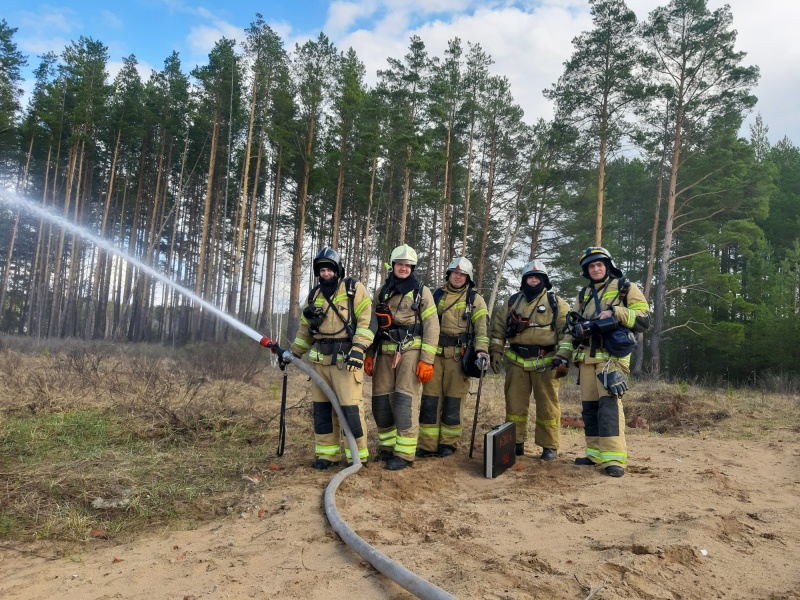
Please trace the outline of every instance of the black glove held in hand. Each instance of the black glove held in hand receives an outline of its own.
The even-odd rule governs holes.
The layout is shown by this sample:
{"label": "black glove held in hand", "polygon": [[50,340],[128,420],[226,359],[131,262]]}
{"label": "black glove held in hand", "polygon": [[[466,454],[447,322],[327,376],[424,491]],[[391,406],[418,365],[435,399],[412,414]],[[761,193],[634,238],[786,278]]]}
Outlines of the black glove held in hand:
{"label": "black glove held in hand", "polygon": [[628,389],[626,376],[621,371],[614,371],[609,373],[602,373],[597,375],[598,378],[611,395],[621,398]]}
{"label": "black glove held in hand", "polygon": [[556,370],[555,378],[560,378],[565,377],[569,372],[569,361],[565,358],[558,356],[554,356],[552,363],[552,369]]}
{"label": "black glove held in hand", "polygon": [[364,354],[361,350],[356,347],[352,347],[349,352],[346,359],[345,364],[347,370],[352,372],[357,371],[363,368],[364,362]]}

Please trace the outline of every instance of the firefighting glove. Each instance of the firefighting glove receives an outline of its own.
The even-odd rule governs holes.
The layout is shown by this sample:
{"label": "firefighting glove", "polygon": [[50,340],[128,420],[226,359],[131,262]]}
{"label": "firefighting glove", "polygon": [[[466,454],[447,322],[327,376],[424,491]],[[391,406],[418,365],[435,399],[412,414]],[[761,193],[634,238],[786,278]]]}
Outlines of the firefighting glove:
{"label": "firefighting glove", "polygon": [[626,376],[620,371],[613,371],[609,373],[602,373],[597,375],[598,378],[611,395],[621,398],[628,389],[627,380]]}
{"label": "firefighting glove", "polygon": [[551,368],[556,371],[555,376],[557,378],[561,378],[567,375],[569,371],[569,362],[567,359],[560,356],[555,356],[553,359]]}
{"label": "firefighting glove", "polygon": [[[289,363],[289,361],[284,361],[282,355],[279,361],[279,368],[284,371],[286,367]],[[298,360],[301,360],[301,356],[293,352],[292,353],[293,357]]]}
{"label": "firefighting glove", "polygon": [[364,353],[358,346],[352,346],[345,360],[345,365],[348,371],[354,372],[364,368]]}
{"label": "firefighting glove", "polygon": [[433,365],[424,362],[420,360],[418,363],[415,373],[420,383],[425,384],[432,378],[434,369],[433,370]]}
{"label": "firefighting glove", "polygon": [[483,352],[479,352],[478,357],[476,361],[476,365],[481,371],[485,371],[489,365],[490,357],[488,353]]}
{"label": "firefighting glove", "polygon": [[504,355],[502,351],[495,351],[491,353],[491,359],[490,361],[491,367],[495,374],[499,373],[501,369],[503,363],[503,359]]}

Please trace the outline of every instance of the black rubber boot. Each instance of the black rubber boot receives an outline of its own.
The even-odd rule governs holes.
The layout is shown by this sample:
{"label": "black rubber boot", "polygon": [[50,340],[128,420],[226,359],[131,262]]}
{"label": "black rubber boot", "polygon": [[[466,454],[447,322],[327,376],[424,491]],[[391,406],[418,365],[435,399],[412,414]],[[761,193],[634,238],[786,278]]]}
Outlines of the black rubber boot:
{"label": "black rubber boot", "polygon": [[593,466],[596,464],[592,460],[587,457],[580,457],[575,459],[574,463],[575,465],[586,466]]}
{"label": "black rubber boot", "polygon": [[456,449],[450,445],[440,444],[438,448],[438,457],[446,457],[450,456],[454,454]]}
{"label": "black rubber boot", "polygon": [[334,462],[321,458],[317,458],[312,465],[312,468],[318,470],[326,470],[334,466]]}
{"label": "black rubber boot", "polygon": [[393,457],[393,453],[388,450],[379,450],[377,454],[374,459],[375,462],[385,462]]}
{"label": "black rubber boot", "polygon": [[409,461],[397,456],[394,456],[386,462],[385,468],[394,471],[401,470],[412,465],[413,461]]}
{"label": "black rubber boot", "polygon": [[425,450],[421,448],[417,448],[415,455],[418,458],[422,458],[435,457],[440,455],[435,451]]}
{"label": "black rubber boot", "polygon": [[605,468],[606,474],[612,477],[622,477],[624,474],[624,469],[619,466],[613,465]]}
{"label": "black rubber boot", "polygon": [[556,459],[558,454],[556,449],[550,448],[543,448],[543,453],[542,451],[541,459],[545,461],[551,461]]}
{"label": "black rubber boot", "polygon": [[516,443],[515,446],[515,452],[516,456],[523,456],[524,454],[524,442],[522,443]]}

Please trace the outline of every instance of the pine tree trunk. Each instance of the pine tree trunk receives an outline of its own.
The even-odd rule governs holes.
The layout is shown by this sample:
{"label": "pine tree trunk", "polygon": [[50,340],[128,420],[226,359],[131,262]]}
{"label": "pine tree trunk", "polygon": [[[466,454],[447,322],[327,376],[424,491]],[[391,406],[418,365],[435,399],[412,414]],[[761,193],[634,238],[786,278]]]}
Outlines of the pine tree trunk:
{"label": "pine tree trunk", "polygon": [[[203,291],[203,281],[207,257],[207,250],[206,243],[208,239],[209,221],[211,213],[213,182],[219,132],[219,115],[215,114],[212,131],[211,145],[204,210],[202,229],[198,247],[198,264],[195,283],[195,294],[202,297]],[[200,332],[200,306],[194,307],[191,329],[192,340],[197,340]]]}

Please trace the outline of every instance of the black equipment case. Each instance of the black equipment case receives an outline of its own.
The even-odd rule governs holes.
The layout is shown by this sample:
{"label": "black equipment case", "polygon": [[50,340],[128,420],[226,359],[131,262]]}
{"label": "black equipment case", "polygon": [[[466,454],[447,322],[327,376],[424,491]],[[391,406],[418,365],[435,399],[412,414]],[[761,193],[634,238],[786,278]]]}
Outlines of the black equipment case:
{"label": "black equipment case", "polygon": [[509,421],[493,428],[485,434],[484,445],[484,476],[493,479],[515,464],[516,455],[515,452],[515,425]]}

